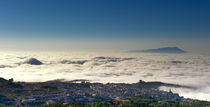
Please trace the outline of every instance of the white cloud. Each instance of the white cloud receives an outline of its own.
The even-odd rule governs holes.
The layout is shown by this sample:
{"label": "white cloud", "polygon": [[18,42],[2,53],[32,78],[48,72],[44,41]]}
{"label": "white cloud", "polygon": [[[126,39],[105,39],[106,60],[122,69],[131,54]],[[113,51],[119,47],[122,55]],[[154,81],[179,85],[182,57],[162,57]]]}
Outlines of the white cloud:
{"label": "white cloud", "polygon": [[[68,80],[81,79],[87,79],[92,81],[101,82],[121,82],[132,83],[137,82],[141,79],[147,81],[159,81],[183,85],[189,85],[195,87],[196,89],[174,89],[174,91],[179,93],[184,96],[194,98],[204,99],[210,100],[210,94],[209,89],[210,84],[209,80],[210,72],[210,56],[205,55],[181,54],[157,54],[123,53],[95,53],[91,52],[87,53],[59,52],[1,52],[0,60],[0,76],[7,79],[12,78],[17,81],[45,81],[57,79],[64,79]],[[33,57],[43,62],[43,64],[37,66],[33,65],[25,64],[18,65],[17,63],[24,62],[27,58],[31,58]],[[65,60],[75,63],[62,64],[61,61]],[[80,61],[86,61],[82,64],[76,62]],[[174,63],[174,61],[178,61],[178,63]],[[6,66],[13,66],[11,67],[4,67]],[[96,58],[101,56],[101,58]]]}

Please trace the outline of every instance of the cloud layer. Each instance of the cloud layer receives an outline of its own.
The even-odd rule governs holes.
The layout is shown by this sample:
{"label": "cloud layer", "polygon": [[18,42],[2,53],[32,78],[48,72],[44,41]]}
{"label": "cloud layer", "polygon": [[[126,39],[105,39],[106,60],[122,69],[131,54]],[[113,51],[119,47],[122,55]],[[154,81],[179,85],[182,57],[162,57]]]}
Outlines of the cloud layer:
{"label": "cloud layer", "polygon": [[[194,89],[175,88],[171,89],[175,92],[177,92],[186,97],[203,99],[204,100],[210,100],[210,92],[208,91],[210,88],[209,75],[210,77],[210,56],[206,55],[184,54],[153,54],[119,53],[91,53],[55,52],[26,52],[28,53],[20,52],[1,52],[0,63],[0,76],[7,79],[12,78],[17,81],[27,81],[31,82],[36,81],[45,81],[57,79],[64,79],[68,80],[81,79],[86,79],[90,80],[94,82],[101,82],[105,83],[110,82],[121,82],[132,83],[136,82],[141,79],[147,81],[158,81],[183,85],[189,85],[195,87]],[[29,63],[24,63],[31,58],[35,58],[39,61],[43,63],[42,65],[32,65]],[[168,90],[168,87],[160,87],[163,89]]]}

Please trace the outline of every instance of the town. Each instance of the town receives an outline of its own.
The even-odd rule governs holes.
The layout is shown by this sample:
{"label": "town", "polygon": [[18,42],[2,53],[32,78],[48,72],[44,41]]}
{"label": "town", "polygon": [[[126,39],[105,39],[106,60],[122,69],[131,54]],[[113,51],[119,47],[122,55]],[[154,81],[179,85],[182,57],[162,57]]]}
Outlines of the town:
{"label": "town", "polygon": [[87,80],[78,80],[68,81],[58,80],[43,82],[32,83],[20,82],[13,82],[13,79],[5,80],[7,79],[0,78],[0,104],[9,106],[13,105],[18,106],[32,106],[45,105],[52,104],[60,102],[64,103],[81,102],[83,103],[96,102],[110,101],[117,100],[128,100],[129,97],[137,96],[155,98],[162,98],[169,99],[174,101],[176,101],[171,103],[173,103],[187,100],[191,101],[193,99],[187,99],[180,96],[176,93],[171,92],[171,90],[167,91],[162,91],[157,88],[160,86],[164,86],[179,87],[179,85],[167,84],[159,82],[147,82],[140,80],[136,83],[131,84],[121,83],[109,83],[105,84],[99,83],[92,83]]}

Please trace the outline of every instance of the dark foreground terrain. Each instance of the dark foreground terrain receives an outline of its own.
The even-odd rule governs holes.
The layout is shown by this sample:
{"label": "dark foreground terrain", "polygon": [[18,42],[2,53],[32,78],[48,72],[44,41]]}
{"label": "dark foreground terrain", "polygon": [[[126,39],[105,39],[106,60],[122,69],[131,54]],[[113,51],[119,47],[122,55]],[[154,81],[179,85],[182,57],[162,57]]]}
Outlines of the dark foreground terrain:
{"label": "dark foreground terrain", "polygon": [[174,93],[169,90],[169,92],[159,90],[158,88],[161,86],[174,87],[180,87],[191,88],[189,87],[171,84],[168,84],[160,82],[145,82],[141,80],[139,82],[131,84],[121,83],[109,83],[105,84],[99,83],[91,83],[86,80],[76,80],[72,81],[56,80],[52,81],[31,83],[19,82],[13,82],[13,79],[7,80],[0,77],[0,106],[35,106],[58,107],[84,107],[82,106],[89,107],[107,107],[111,106],[115,107],[118,106],[125,107],[129,106],[136,107],[145,107],[149,106],[154,107],[177,107],[181,106],[185,107],[189,107],[193,106],[198,107],[203,107],[210,106],[209,102],[187,99],[180,96],[176,93]]}
{"label": "dark foreground terrain", "polygon": [[210,102],[202,101],[195,101],[197,100],[189,101],[181,101],[181,102],[176,100],[172,100],[160,98],[154,98],[148,97],[150,98],[144,97],[128,97],[128,100],[119,100],[109,101],[99,102],[83,103],[77,102],[79,103],[59,103],[47,105],[43,105],[42,107],[208,107],[210,106]]}

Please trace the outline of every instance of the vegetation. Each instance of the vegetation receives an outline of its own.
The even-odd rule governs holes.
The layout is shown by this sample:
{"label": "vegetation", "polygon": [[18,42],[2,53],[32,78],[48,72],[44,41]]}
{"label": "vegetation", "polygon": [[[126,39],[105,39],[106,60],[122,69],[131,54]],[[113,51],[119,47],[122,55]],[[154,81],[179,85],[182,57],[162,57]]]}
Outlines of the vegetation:
{"label": "vegetation", "polygon": [[204,101],[182,101],[182,102],[174,100],[170,100],[158,98],[150,98],[134,97],[130,97],[130,100],[119,100],[103,102],[99,102],[83,103],[80,102],[76,103],[71,103],[65,104],[63,103],[59,103],[47,105],[40,106],[43,107],[205,107],[210,106],[210,102]]}

